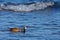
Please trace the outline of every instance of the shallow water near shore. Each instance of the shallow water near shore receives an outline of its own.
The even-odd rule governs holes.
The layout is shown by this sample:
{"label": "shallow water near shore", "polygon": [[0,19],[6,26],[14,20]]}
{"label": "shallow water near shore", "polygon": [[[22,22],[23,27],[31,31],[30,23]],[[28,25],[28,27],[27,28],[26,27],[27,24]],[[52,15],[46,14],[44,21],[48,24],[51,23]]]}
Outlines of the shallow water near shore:
{"label": "shallow water near shore", "polygon": [[[36,11],[30,12],[20,12],[6,11],[1,10],[3,11],[0,11],[0,40],[60,40],[59,36],[60,38],[60,8],[56,7],[50,8],[51,7],[47,8],[43,10]],[[20,33],[13,33],[9,31],[8,32],[9,28],[15,27],[19,27],[20,28],[24,25],[28,27],[27,31],[26,29],[26,34],[24,35],[25,34],[18,32]]]}

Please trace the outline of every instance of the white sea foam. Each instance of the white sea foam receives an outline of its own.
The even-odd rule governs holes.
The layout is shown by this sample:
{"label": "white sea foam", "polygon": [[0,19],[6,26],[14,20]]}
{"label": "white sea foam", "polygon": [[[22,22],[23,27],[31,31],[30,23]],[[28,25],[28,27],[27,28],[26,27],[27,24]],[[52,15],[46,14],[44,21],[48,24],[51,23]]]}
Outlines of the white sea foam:
{"label": "white sea foam", "polygon": [[37,10],[44,9],[49,6],[53,6],[54,4],[54,2],[35,2],[37,3],[32,3],[28,5],[27,4],[29,3],[25,4],[13,5],[8,5],[0,4],[0,8],[2,11],[2,9],[15,11],[30,11]]}

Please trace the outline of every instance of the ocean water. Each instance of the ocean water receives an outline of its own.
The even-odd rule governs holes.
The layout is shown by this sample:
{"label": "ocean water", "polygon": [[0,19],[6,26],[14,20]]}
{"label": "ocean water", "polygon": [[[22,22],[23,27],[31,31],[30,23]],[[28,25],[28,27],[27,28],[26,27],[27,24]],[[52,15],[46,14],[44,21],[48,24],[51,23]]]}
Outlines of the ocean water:
{"label": "ocean water", "polygon": [[[30,12],[17,12],[9,11],[1,10],[0,13],[0,40],[60,40],[60,7],[49,7],[43,10],[41,10]],[[28,27],[25,34],[21,33],[22,32],[17,33],[13,33],[9,31],[8,32],[9,28],[15,27],[19,27],[19,28],[23,27],[23,25],[27,26]],[[28,0],[26,1],[16,1],[19,2],[24,2],[22,3],[26,2],[30,2]],[[2,3],[9,2],[7,1],[9,0],[5,0],[5,1],[0,2]],[[16,2],[13,0],[14,1],[11,0],[8,1],[11,2]]]}

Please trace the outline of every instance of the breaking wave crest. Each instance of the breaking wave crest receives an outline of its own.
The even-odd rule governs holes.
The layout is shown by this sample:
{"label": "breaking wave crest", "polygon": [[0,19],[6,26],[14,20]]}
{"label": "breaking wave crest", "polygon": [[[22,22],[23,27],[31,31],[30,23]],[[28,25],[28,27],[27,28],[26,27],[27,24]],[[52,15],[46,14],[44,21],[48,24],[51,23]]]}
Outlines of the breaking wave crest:
{"label": "breaking wave crest", "polygon": [[44,9],[48,7],[49,6],[53,6],[54,4],[54,2],[31,2],[33,3],[22,4],[16,5],[18,4],[7,4],[9,3],[5,4],[0,4],[0,10],[6,10],[19,11],[31,11]]}

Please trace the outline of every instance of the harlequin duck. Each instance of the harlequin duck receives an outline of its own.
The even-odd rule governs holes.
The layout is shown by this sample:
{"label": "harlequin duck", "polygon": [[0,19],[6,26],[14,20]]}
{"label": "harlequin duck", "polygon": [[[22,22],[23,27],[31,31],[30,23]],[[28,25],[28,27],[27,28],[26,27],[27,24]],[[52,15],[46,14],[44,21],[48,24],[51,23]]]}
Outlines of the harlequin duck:
{"label": "harlequin duck", "polygon": [[11,28],[10,27],[10,31],[14,33],[22,32],[25,33],[27,28],[25,25],[23,28],[17,28],[19,27]]}

